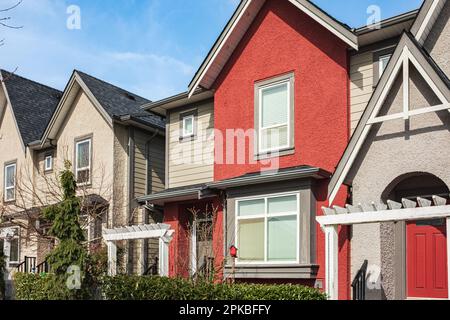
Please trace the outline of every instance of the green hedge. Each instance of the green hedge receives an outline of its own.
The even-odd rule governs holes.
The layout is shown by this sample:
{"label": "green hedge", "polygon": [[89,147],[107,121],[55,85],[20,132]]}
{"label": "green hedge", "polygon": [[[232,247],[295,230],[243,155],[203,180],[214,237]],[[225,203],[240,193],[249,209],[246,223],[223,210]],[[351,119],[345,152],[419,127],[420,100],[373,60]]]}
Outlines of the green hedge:
{"label": "green hedge", "polygon": [[325,300],[326,296],[318,290],[305,286],[285,284],[281,285],[243,284],[226,285],[228,284],[196,283],[179,278],[175,279],[156,277],[128,276],[118,276],[114,277],[108,277],[104,279],[102,291],[106,299],[111,300]]}

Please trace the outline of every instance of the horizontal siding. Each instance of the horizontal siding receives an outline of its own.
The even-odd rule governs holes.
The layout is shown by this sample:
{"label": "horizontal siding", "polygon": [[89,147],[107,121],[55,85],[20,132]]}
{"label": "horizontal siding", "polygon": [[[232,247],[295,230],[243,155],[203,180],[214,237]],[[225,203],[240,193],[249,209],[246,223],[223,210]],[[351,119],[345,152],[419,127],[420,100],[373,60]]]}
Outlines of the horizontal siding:
{"label": "horizontal siding", "polygon": [[351,82],[350,86],[351,110],[351,134],[355,129],[372,95],[374,89],[373,76],[374,76],[373,69],[373,53],[371,51],[360,54],[352,55],[350,62],[350,76]]}
{"label": "horizontal siding", "polygon": [[[183,111],[177,111],[170,114],[168,128],[169,135],[168,140],[169,145],[168,184],[168,188],[172,188],[201,183],[210,182],[213,180],[214,166],[214,136],[213,131],[214,125],[213,102],[208,100]],[[197,135],[193,141],[180,140],[180,114],[193,109],[197,109]]]}
{"label": "horizontal siding", "polygon": [[134,137],[135,147],[134,161],[135,165],[134,170],[134,196],[138,197],[146,195],[148,192],[152,193],[164,190],[165,158],[165,148],[164,137],[157,136],[152,138],[153,134],[151,133],[136,129]]}

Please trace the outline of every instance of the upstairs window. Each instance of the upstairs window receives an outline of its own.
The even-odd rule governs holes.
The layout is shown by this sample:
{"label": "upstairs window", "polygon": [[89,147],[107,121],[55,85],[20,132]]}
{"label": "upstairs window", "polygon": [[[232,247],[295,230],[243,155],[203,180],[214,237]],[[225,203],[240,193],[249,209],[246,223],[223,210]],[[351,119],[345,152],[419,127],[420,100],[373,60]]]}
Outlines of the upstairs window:
{"label": "upstairs window", "polygon": [[184,112],[180,114],[180,139],[183,140],[189,140],[193,139],[196,135],[197,131],[197,118],[198,114],[197,110],[193,110],[185,112]]}
{"label": "upstairs window", "polygon": [[263,154],[285,150],[292,148],[293,134],[292,119],[293,121],[293,76],[289,75],[260,83],[256,85],[257,120],[258,144],[258,154]]}
{"label": "upstairs window", "polygon": [[4,198],[5,202],[14,201],[16,197],[15,191],[16,187],[16,163],[12,163],[12,164],[5,165],[4,172]]}
{"label": "upstairs window", "polygon": [[51,155],[46,155],[44,161],[44,171],[51,171],[53,168],[53,156]]}
{"label": "upstairs window", "polygon": [[379,57],[379,75],[380,79],[385,70],[392,56],[392,54],[388,54]]}
{"label": "upstairs window", "polygon": [[75,169],[77,183],[82,184],[91,184],[91,165],[92,139],[86,139],[76,142]]}

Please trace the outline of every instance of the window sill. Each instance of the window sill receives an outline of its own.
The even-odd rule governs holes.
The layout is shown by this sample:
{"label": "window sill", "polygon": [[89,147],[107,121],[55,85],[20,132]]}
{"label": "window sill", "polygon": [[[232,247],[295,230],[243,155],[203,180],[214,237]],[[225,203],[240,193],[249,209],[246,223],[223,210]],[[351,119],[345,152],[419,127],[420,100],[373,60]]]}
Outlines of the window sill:
{"label": "window sill", "polygon": [[[235,268],[234,277],[237,279],[307,279],[313,279],[317,277],[318,270],[319,266],[315,264],[288,264],[284,265],[276,264],[252,264],[247,265],[237,265]],[[229,264],[226,264],[224,273],[226,277],[232,276],[233,267]]]}
{"label": "window sill", "polygon": [[194,141],[196,139],[196,135],[193,135],[189,136],[181,136],[179,139],[180,142],[187,142]]}
{"label": "window sill", "polygon": [[255,155],[254,158],[256,161],[261,160],[279,157],[281,157],[294,154],[295,152],[295,148],[286,148],[277,151],[273,151],[265,153],[260,153]]}

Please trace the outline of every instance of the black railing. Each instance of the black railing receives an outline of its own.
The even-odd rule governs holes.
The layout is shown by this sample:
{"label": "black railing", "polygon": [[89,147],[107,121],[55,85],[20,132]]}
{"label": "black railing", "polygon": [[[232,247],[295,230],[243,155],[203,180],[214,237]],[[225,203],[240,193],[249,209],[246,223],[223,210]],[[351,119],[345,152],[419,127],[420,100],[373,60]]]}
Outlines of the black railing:
{"label": "black railing", "polygon": [[149,275],[154,276],[159,274],[158,270],[159,265],[159,261],[158,257],[155,257],[154,259],[154,263],[151,265],[149,267],[144,273],[144,275]]}
{"label": "black railing", "polygon": [[366,259],[358,272],[355,277],[352,283],[353,295],[353,300],[365,300],[366,298],[366,276],[367,272],[368,262]]}
{"label": "black railing", "polygon": [[48,273],[49,271],[49,266],[47,262],[48,261],[45,261],[41,263],[36,266],[36,273],[39,274],[44,273]]}
{"label": "black railing", "polygon": [[35,273],[36,271],[36,257],[29,257],[25,256],[25,260],[17,266],[17,271],[23,273]]}
{"label": "black railing", "polygon": [[47,262],[45,261],[37,265],[37,258],[35,257],[28,257],[26,255],[24,261],[17,266],[17,271],[23,273],[38,273],[36,274],[44,273],[48,273],[49,271],[49,266]]}

